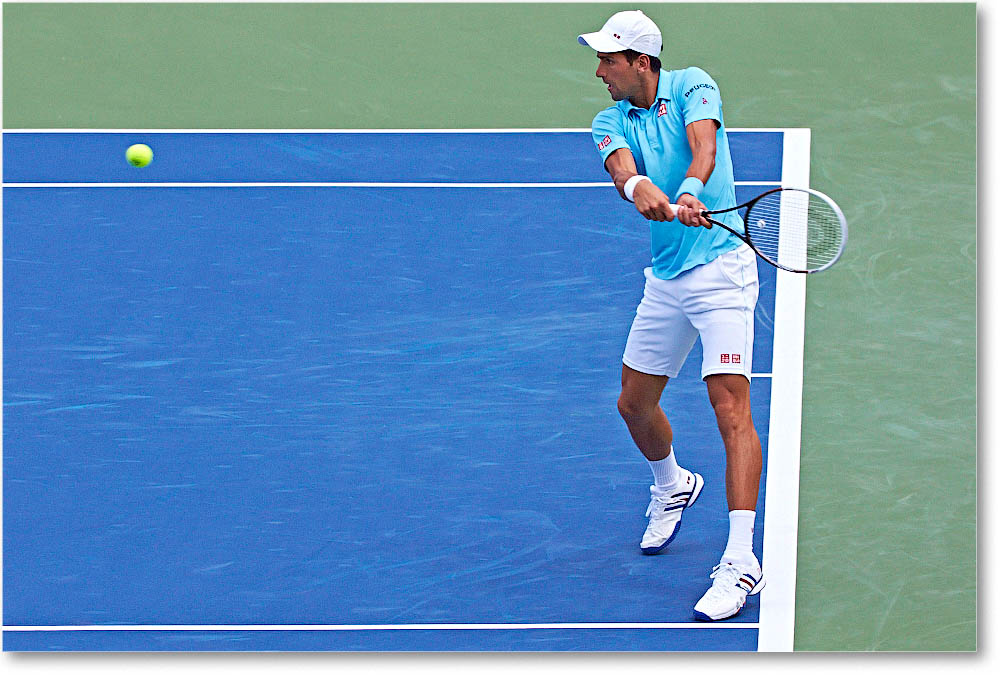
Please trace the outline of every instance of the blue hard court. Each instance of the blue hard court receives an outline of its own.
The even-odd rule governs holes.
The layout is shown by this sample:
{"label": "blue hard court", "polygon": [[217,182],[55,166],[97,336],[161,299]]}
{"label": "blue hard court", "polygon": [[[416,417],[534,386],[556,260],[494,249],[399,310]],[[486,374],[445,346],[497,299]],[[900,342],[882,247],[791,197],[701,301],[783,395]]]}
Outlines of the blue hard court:
{"label": "blue hard court", "polygon": [[[622,352],[649,259],[648,225],[608,187],[470,187],[463,184],[608,182],[587,133],[147,133],[6,133],[4,141],[3,242],[3,618],[5,627],[265,625],[277,630],[4,631],[5,650],[756,650],[757,597],[731,622],[752,624],[745,629],[716,628],[385,630],[281,630],[280,626],[470,624],[693,623],[691,607],[706,588],[729,529],[723,482],[724,452],[700,375],[700,344],[663,396],[681,463],[705,475],[706,489],[666,554],[644,557],[638,550],[651,476],[616,412]],[[781,132],[732,133],[740,200],[781,179]],[[770,373],[776,274],[762,262],[753,370]],[[753,413],[766,453],[771,379],[752,379]],[[121,153],[132,142],[149,142],[157,156],[146,170],[128,167]],[[755,550],[759,550],[766,502],[762,482]],[[375,186],[301,186],[305,183],[379,183]],[[398,187],[398,183],[458,183],[464,186]]]}

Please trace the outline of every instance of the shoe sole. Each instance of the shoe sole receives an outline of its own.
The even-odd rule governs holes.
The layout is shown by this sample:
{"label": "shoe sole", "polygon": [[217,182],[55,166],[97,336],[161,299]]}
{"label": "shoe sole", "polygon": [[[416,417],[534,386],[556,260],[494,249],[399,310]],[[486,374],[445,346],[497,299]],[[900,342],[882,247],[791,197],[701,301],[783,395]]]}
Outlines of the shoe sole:
{"label": "shoe sole", "polygon": [[[700,621],[720,621],[737,615],[745,605],[746,601],[744,599],[744,603],[732,613],[714,618],[704,613],[697,610],[693,610],[694,618]],[[762,573],[761,578],[751,591],[748,593],[747,597],[749,597],[757,594],[764,588],[766,581]]]}
{"label": "shoe sole", "polygon": [[641,552],[645,555],[655,555],[661,552],[672,542],[679,532],[683,518],[683,512],[695,504],[704,486],[704,479],[699,473],[692,472],[695,479],[695,484],[690,499],[681,512],[681,517],[678,522],[671,535],[664,543],[656,547],[641,548]]}

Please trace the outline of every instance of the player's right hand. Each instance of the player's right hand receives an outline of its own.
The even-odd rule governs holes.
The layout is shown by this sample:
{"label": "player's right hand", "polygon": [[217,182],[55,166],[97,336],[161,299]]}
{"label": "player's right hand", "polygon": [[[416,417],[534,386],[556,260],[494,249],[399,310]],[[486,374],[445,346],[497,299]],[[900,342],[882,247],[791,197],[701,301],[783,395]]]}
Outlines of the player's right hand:
{"label": "player's right hand", "polygon": [[675,215],[670,206],[670,201],[666,194],[661,190],[650,180],[642,180],[634,188],[633,195],[635,206],[639,213],[648,220],[661,221],[672,221]]}

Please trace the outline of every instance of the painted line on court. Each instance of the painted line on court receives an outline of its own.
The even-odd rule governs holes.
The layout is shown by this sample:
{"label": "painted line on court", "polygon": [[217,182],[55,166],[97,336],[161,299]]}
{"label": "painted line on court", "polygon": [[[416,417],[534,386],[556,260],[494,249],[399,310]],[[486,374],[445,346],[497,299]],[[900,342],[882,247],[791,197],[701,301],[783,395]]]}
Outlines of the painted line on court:
{"label": "painted line on court", "polygon": [[[763,542],[763,564],[766,570],[767,585],[761,592],[758,643],[758,651],[793,651],[794,638],[795,600],[801,435],[806,275],[779,272],[776,277],[774,332],[772,347],[772,379]],[[782,183],[786,185],[809,186],[810,129],[786,131],[783,141]]]}
{"label": "painted line on court", "polygon": [[[554,182],[528,183],[494,182],[465,183],[453,182],[161,182],[126,182],[96,183],[74,182],[34,183],[11,182],[1,184],[5,188],[149,188],[231,188],[282,187],[337,188],[442,188],[519,189],[554,188],[603,188],[614,187],[614,182]],[[754,185],[769,186],[779,186],[781,182],[736,182],[736,185],[750,186]]]}
{"label": "painted line on court", "polygon": [[342,631],[433,630],[544,630],[559,629],[582,630],[619,629],[758,629],[759,623],[693,623],[553,623],[519,624],[364,624],[297,625],[293,624],[269,625],[97,625],[75,626],[5,626],[2,630],[12,632],[85,632],[108,631]]}
{"label": "painted line on court", "polygon": [[[245,129],[47,129],[3,129],[4,134],[72,133],[119,134],[155,133],[170,134],[230,134],[249,133],[272,134],[432,134],[436,133],[449,134],[532,133],[578,133],[591,134],[591,128],[548,128],[444,129],[428,128],[422,129]],[[727,128],[727,133],[754,132],[784,132],[801,130],[798,128]]]}

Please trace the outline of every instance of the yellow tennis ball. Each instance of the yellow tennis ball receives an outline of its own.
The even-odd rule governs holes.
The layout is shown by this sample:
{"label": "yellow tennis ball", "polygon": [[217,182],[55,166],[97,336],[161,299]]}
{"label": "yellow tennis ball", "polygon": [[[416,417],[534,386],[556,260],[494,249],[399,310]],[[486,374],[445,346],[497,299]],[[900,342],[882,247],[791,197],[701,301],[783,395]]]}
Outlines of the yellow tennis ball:
{"label": "yellow tennis ball", "polygon": [[144,167],[150,164],[153,158],[153,152],[151,148],[144,144],[133,144],[126,151],[126,158],[129,163],[137,167]]}

